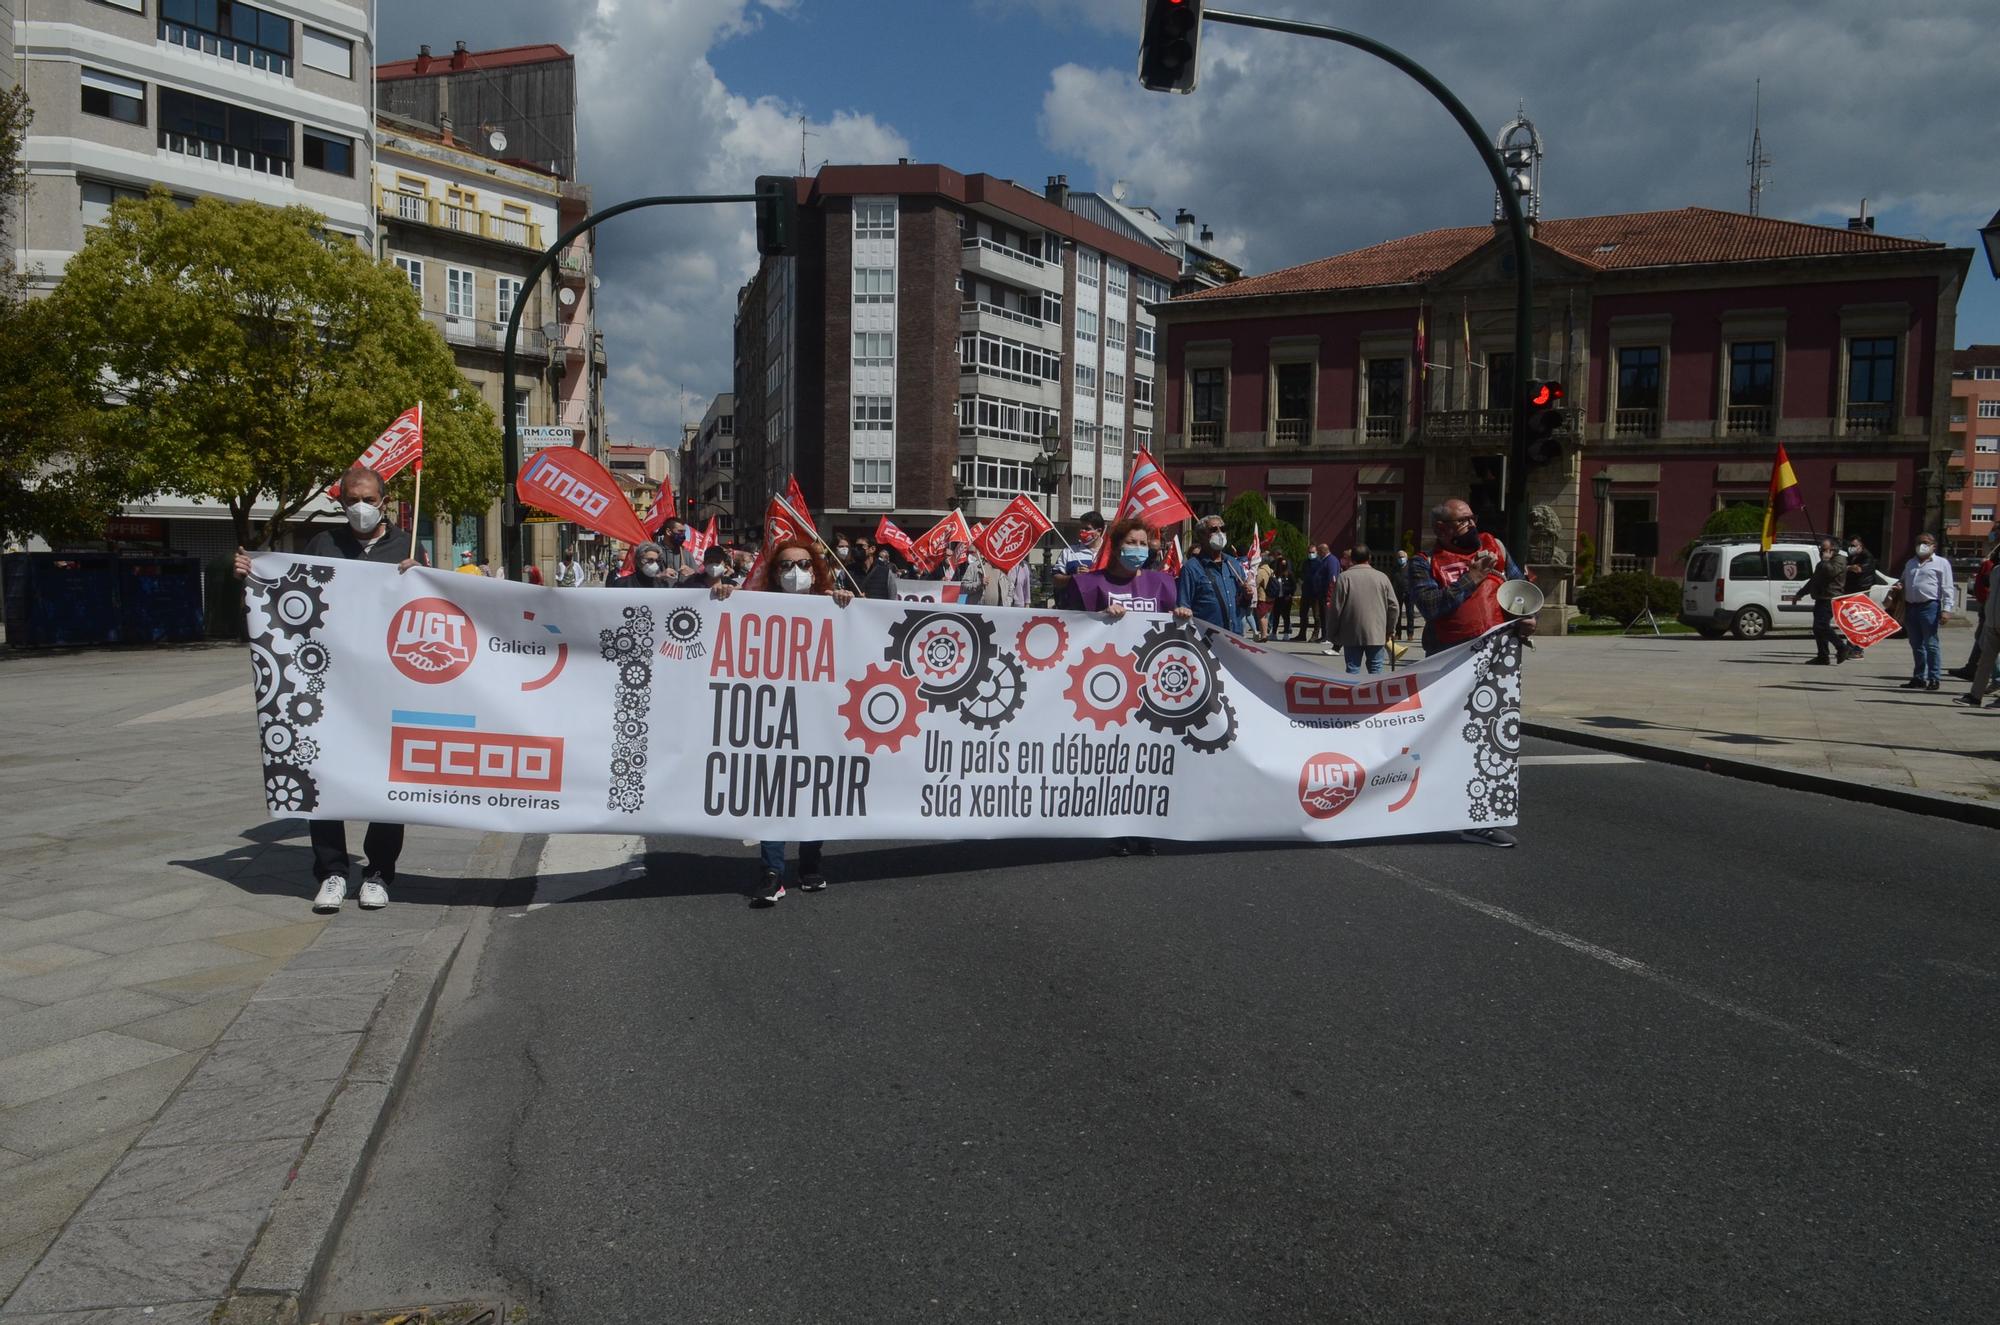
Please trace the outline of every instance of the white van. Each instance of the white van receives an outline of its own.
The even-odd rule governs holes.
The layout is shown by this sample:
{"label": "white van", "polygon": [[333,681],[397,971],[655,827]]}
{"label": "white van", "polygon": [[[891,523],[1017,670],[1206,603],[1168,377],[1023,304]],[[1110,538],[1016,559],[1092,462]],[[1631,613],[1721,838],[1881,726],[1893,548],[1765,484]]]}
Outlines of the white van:
{"label": "white van", "polygon": [[[1778,542],[1767,552],[1761,550],[1759,537],[1749,536],[1740,539],[1704,541],[1689,556],[1684,579],[1679,620],[1712,639],[1730,631],[1743,640],[1761,638],[1774,628],[1811,630],[1813,599],[1790,601],[1810,578],[1818,557],[1818,543]],[[1881,605],[1894,581],[1877,569],[1868,596]]]}

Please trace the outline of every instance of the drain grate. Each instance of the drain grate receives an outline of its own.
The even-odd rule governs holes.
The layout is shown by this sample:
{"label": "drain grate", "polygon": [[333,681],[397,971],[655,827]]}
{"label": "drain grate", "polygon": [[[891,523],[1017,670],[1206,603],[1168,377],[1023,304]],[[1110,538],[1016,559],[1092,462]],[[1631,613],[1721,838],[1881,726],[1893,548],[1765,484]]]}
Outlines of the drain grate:
{"label": "drain grate", "polygon": [[402,1307],[343,1313],[323,1318],[319,1325],[524,1325],[527,1316],[522,1308],[510,1308],[506,1301],[485,1301]]}

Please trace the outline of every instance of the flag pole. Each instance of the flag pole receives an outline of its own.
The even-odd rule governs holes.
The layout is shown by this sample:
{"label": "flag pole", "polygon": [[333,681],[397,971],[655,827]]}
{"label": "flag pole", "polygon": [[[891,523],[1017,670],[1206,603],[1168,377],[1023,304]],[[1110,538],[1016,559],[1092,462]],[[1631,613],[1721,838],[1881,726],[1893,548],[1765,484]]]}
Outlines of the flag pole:
{"label": "flag pole", "polygon": [[423,402],[420,398],[417,407],[417,420],[419,449],[412,501],[413,519],[412,556],[417,550],[416,543],[421,534],[422,517],[420,499],[423,468],[422,462],[423,426]]}
{"label": "flag pole", "polygon": [[843,565],[819,533],[813,523],[804,513],[793,510],[788,498],[774,493],[772,498],[797,520],[798,524],[809,533],[812,540],[825,554],[829,562],[840,574],[846,578],[854,593],[861,594],[861,588],[850,570]]}

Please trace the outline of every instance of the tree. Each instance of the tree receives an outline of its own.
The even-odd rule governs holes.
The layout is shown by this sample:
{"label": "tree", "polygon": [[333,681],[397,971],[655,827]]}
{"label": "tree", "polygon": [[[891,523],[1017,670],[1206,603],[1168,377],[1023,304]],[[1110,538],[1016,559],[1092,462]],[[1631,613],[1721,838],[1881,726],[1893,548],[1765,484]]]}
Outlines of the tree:
{"label": "tree", "polygon": [[[48,301],[51,316],[76,353],[82,382],[107,383],[102,401],[106,431],[132,459],[147,489],[202,496],[226,505],[244,546],[263,545],[347,467],[391,420],[419,399],[425,403],[424,498],[429,513],[483,510],[497,492],[501,471],[498,430],[492,412],[458,370],[439,334],[425,322],[406,278],[347,239],[325,230],[322,217],[308,209],[202,199],[184,208],[157,187],[147,199],[115,203],[106,223],[92,232]],[[275,503],[275,510],[253,531],[252,510],[261,500]],[[392,484],[392,497],[409,498],[411,474]]]}
{"label": "tree", "polygon": [[1263,494],[1254,490],[1237,495],[1225,507],[1222,514],[1231,541],[1248,555],[1253,529],[1261,533],[1278,531],[1272,545],[1295,567],[1302,566],[1307,554],[1307,545],[1304,536],[1296,527],[1278,519]]}
{"label": "tree", "polygon": [[[1703,524],[1698,537],[1727,536],[1762,533],[1765,507],[1759,504],[1738,502],[1726,505],[1713,512]],[[1685,562],[1697,543],[1692,541],[1680,549],[1679,560]]]}

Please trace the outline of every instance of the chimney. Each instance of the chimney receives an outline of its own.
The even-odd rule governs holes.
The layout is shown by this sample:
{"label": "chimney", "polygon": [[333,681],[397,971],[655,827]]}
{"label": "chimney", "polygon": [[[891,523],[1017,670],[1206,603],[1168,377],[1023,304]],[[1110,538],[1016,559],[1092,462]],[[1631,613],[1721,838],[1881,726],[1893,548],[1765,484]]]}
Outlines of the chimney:
{"label": "chimney", "polygon": [[898,166],[908,166],[910,162],[908,157],[898,157]]}
{"label": "chimney", "polygon": [[420,75],[427,73],[433,61],[430,45],[426,44],[421,44],[415,64],[415,72]]}
{"label": "chimney", "polygon": [[1205,246],[1213,242],[1214,235],[1212,229],[1205,224],[1200,227],[1200,242]]}
{"label": "chimney", "polygon": [[1059,207],[1065,207],[1069,191],[1066,174],[1048,176],[1045,188],[1045,200]]}
{"label": "chimney", "polygon": [[1177,210],[1175,221],[1180,241],[1185,244],[1197,243],[1196,220],[1194,214],[1183,207]]}
{"label": "chimney", "polygon": [[454,71],[464,70],[468,65],[469,59],[466,44],[462,39],[455,43],[453,54],[450,59],[450,68]]}
{"label": "chimney", "polygon": [[1847,218],[1847,229],[1851,231],[1862,231],[1873,232],[1875,228],[1875,218],[1868,216],[1867,200],[1864,196],[1861,202],[1860,216]]}

